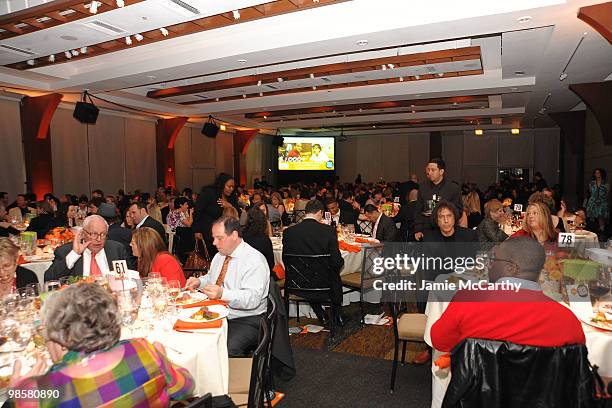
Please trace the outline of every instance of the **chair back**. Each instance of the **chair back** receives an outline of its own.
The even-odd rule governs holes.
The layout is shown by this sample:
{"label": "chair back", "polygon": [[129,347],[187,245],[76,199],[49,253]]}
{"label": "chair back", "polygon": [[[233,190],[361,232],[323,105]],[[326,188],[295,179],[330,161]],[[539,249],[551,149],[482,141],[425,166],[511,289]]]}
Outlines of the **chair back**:
{"label": "chair back", "polygon": [[305,217],[305,210],[294,210],[293,213],[293,221],[294,223],[298,223],[302,221]]}
{"label": "chair back", "polygon": [[371,235],[373,230],[373,224],[371,221],[367,220],[363,220],[357,219],[357,224],[362,233],[367,235]]}
{"label": "chair back", "polygon": [[294,290],[305,291],[330,291],[330,276],[331,272],[330,263],[330,254],[312,255],[283,254],[283,262],[285,266],[285,290],[296,291]]}
{"label": "chair back", "polygon": [[211,393],[208,393],[203,396],[198,398],[190,403],[184,408],[212,408],[213,406],[213,398]]}
{"label": "chair back", "polygon": [[248,408],[264,408],[264,398],[267,390],[268,374],[269,366],[268,364],[271,347],[270,316],[273,316],[273,313],[268,313],[261,319],[260,326],[260,338],[259,343],[252,357],[252,364],[248,398]]}
{"label": "chair back", "polygon": [[596,407],[595,386],[587,357],[587,350],[585,344],[577,344],[558,347],[540,347],[521,345],[508,342],[468,338],[454,348],[451,354],[451,379],[442,404],[442,408],[477,407],[506,407],[510,408],[529,407],[553,407],[576,408]]}
{"label": "chair back", "polygon": [[374,260],[383,256],[383,245],[381,244],[371,246],[365,246],[363,249],[364,254],[362,259],[361,278],[361,301],[363,301],[364,293],[373,288],[373,282],[377,279],[381,279],[381,274],[374,273]]}

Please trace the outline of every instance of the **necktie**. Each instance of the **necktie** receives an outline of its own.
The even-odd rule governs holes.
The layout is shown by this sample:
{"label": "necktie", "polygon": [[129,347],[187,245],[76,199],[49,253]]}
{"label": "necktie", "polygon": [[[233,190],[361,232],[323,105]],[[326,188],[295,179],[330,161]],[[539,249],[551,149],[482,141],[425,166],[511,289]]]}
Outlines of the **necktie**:
{"label": "necktie", "polygon": [[95,258],[96,254],[92,252],[91,251],[91,256],[90,271],[89,275],[92,276],[101,276],[102,274],[98,264],[97,263]]}
{"label": "necktie", "polygon": [[222,286],[224,282],[224,281],[231,257],[230,256],[226,256],[219,276],[218,277],[216,283],[217,286]]}

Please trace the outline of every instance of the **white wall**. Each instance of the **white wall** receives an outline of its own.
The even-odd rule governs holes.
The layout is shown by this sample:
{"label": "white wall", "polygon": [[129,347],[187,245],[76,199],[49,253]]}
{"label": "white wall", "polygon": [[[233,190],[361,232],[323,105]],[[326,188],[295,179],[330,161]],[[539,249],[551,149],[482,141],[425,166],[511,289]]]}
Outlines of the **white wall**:
{"label": "white wall", "polygon": [[606,170],[608,174],[608,180],[612,175],[612,145],[604,145],[602,133],[598,123],[594,115],[587,108],[585,123],[585,150],[584,181],[585,189],[590,180],[594,169],[600,167]]}
{"label": "white wall", "polygon": [[263,179],[264,178],[271,183],[276,164],[275,162],[276,158],[275,150],[272,145],[273,136],[268,135],[258,134],[251,142],[247,150],[246,159],[247,186],[251,187],[255,178]]}
{"label": "white wall", "polygon": [[4,191],[9,193],[9,199],[11,203],[17,194],[25,192],[26,188],[25,184],[26,178],[21,130],[20,115],[20,106],[18,101],[6,100],[0,100],[0,163],[2,163],[2,171],[0,171],[0,191]]}
{"label": "white wall", "polygon": [[353,182],[359,173],[364,181],[376,181],[382,179],[390,181],[404,181],[408,179],[411,173],[415,173],[421,177],[426,163],[429,158],[429,133],[412,133],[404,135],[377,136],[351,136],[344,142],[336,141],[336,174],[342,182]]}

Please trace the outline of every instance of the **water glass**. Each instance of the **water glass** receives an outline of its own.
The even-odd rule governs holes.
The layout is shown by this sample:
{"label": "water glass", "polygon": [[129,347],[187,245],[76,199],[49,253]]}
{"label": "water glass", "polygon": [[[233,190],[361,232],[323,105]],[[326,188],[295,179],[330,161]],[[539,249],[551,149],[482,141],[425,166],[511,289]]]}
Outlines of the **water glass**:
{"label": "water glass", "polygon": [[45,292],[50,292],[59,290],[61,286],[61,284],[59,281],[55,280],[53,280],[45,282]]}

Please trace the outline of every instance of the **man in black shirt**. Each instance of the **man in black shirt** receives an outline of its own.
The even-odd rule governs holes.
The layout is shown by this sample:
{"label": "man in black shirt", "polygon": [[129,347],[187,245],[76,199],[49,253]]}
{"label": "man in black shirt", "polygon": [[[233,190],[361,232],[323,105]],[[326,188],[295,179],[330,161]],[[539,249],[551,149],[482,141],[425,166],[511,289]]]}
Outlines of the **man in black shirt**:
{"label": "man in black shirt", "polygon": [[416,208],[415,235],[415,240],[421,240],[423,236],[423,231],[432,227],[430,216],[423,213],[426,208],[426,203],[431,200],[435,202],[442,200],[450,202],[455,206],[461,215],[459,225],[467,225],[467,220],[464,213],[460,188],[457,184],[446,180],[444,176],[445,170],[445,162],[440,158],[433,158],[427,163],[426,172],[427,181],[420,183]]}

